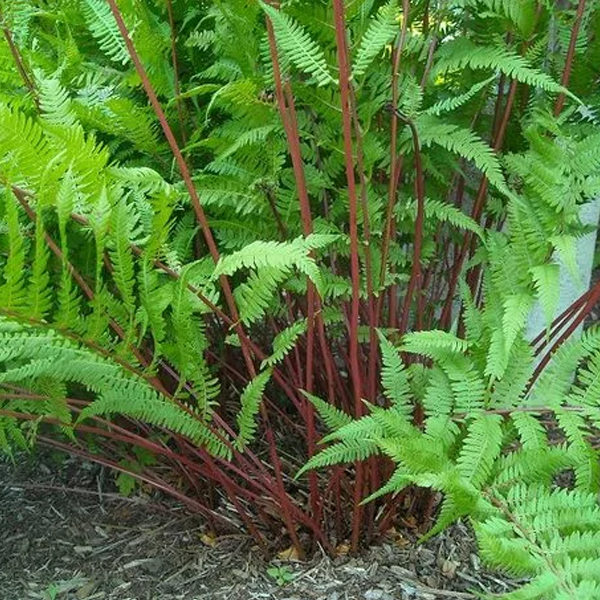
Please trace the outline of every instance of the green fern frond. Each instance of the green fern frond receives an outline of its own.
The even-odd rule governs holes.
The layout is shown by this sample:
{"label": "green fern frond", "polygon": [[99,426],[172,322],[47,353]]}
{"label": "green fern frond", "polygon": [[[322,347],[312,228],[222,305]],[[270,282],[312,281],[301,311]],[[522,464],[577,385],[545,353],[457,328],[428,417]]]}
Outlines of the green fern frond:
{"label": "green fern frond", "polygon": [[396,494],[402,491],[406,487],[412,483],[412,478],[405,473],[404,469],[400,467],[396,469],[387,482],[376,491],[361,501],[361,504],[366,504],[389,494]]}
{"label": "green fern frond", "polygon": [[200,419],[187,413],[171,400],[158,394],[145,380],[125,372],[121,366],[95,354],[50,330],[45,331],[21,326],[0,319],[0,338],[2,345],[0,360],[6,366],[10,360],[12,365],[0,372],[0,382],[19,383],[25,381],[51,379],[57,382],[74,382],[83,386],[97,397],[84,409],[78,418],[78,422],[93,416],[119,414],[130,416],[184,435],[194,442],[210,445],[213,449],[221,447],[220,455],[227,455],[215,436]]}
{"label": "green fern frond", "polygon": [[289,271],[278,268],[268,267],[263,267],[252,273],[246,282],[237,287],[235,291],[235,296],[238,306],[241,320],[245,325],[249,325],[261,319],[272,305],[283,280],[289,276]]}
{"label": "green fern frond", "polygon": [[268,242],[258,241],[248,245],[242,250],[231,255],[222,257],[215,269],[213,276],[215,278],[223,274],[230,275],[241,269],[256,269],[265,268],[276,269],[283,275],[289,275],[294,268],[308,276],[319,290],[321,286],[321,279],[319,270],[316,265],[314,260],[310,255],[311,251],[327,246],[336,240],[338,236],[323,234],[314,234],[305,238],[298,238],[290,242]]}
{"label": "green fern frond", "polygon": [[580,275],[577,259],[577,238],[572,235],[557,235],[549,238],[549,241],[557,252],[562,262],[567,268],[570,274],[575,281],[579,281]]}
{"label": "green fern frond", "polygon": [[488,480],[495,462],[500,454],[502,448],[503,434],[501,426],[502,417],[498,415],[479,415],[468,427],[468,433],[457,461],[457,466],[462,476],[478,487]]}
{"label": "green fern frond", "polygon": [[49,252],[45,237],[45,233],[40,211],[38,211],[35,229],[35,244],[34,257],[28,291],[30,316],[35,320],[40,321],[44,319],[50,311],[52,306],[52,291],[50,287],[50,277],[48,269]]}
{"label": "green fern frond", "polygon": [[2,168],[3,175],[15,185],[23,185],[28,189],[40,183],[46,165],[50,163],[50,153],[48,142],[40,125],[20,111],[15,110],[4,104],[0,104],[0,164]]}
{"label": "green fern frond", "polygon": [[98,43],[100,48],[111,60],[124,65],[129,62],[129,55],[114,18],[108,4],[102,0],[81,0],[83,13],[90,31]]}
{"label": "green fern frond", "polygon": [[519,405],[523,400],[528,390],[528,384],[533,374],[534,368],[534,353],[530,343],[520,335],[516,340],[507,358],[507,365],[506,367],[507,375],[501,379],[495,380],[490,399],[490,407],[505,408]]}
{"label": "green fern frond", "polygon": [[267,369],[255,377],[247,386],[241,396],[240,401],[240,409],[236,416],[239,432],[239,436],[236,440],[236,447],[240,449],[252,442],[255,438],[258,425],[256,421],[257,417],[262,401],[265,388],[270,378],[272,373],[271,369]]}
{"label": "green fern frond", "polygon": [[426,390],[422,402],[425,414],[429,416],[436,415],[449,415],[453,413],[456,403],[451,381],[446,372],[436,365],[429,370]]}
{"label": "green fern frond", "polygon": [[380,331],[378,332],[382,357],[382,363],[381,378],[384,394],[388,399],[395,409],[407,415],[411,414],[412,410],[412,404],[410,401],[410,386],[408,381],[407,372],[398,351]]}
{"label": "green fern frond", "polygon": [[386,45],[390,43],[399,32],[399,14],[398,3],[394,0],[390,0],[381,8],[376,16],[372,18],[368,27],[361,39],[360,44],[356,52],[356,56],[352,72],[354,78],[361,77],[375,58],[382,52]]}
{"label": "green fern frond", "polygon": [[421,115],[416,120],[420,141],[424,147],[433,144],[437,144],[462,157],[473,162],[488,178],[490,182],[501,192],[510,195],[503,176],[498,159],[489,145],[479,138],[471,131],[441,120],[431,115]]}
{"label": "green fern frond", "polygon": [[481,91],[488,87],[496,78],[496,74],[486,79],[473,85],[469,90],[457,96],[452,97],[439,101],[429,108],[424,110],[424,114],[436,116],[440,116],[442,113],[451,112],[470,101],[474,97]]}
{"label": "green fern frond", "polygon": [[472,7],[480,15],[484,17],[493,16],[498,16],[507,19],[516,25],[521,33],[526,36],[530,35],[531,30],[535,23],[536,3],[532,0],[457,0],[456,6]]}
{"label": "green fern frond", "polygon": [[533,86],[554,94],[563,93],[573,97],[571,93],[545,73],[531,66],[526,59],[506,48],[478,46],[466,38],[461,38],[443,45],[437,53],[437,61],[432,71],[432,76],[440,75],[449,71],[461,69],[467,66],[473,69],[491,69],[500,71],[507,76],[527,85]]}
{"label": "green fern frond", "polygon": [[533,297],[527,293],[513,293],[508,295],[504,300],[504,311],[502,325],[505,348],[505,352],[509,353],[517,337],[523,330],[533,305]]}
{"label": "green fern frond", "polygon": [[261,370],[268,366],[273,366],[282,361],[294,347],[299,339],[306,331],[307,327],[307,322],[305,318],[294,323],[283,330],[274,338],[272,346],[272,354],[261,363]]}
{"label": "green fern frond", "polygon": [[594,327],[584,331],[580,339],[572,339],[561,345],[554,355],[550,364],[535,383],[531,392],[531,402],[545,406],[554,407],[562,405],[573,382],[573,377],[580,363],[600,350],[600,329]]}
{"label": "green fern frond", "polygon": [[410,333],[404,336],[400,350],[433,358],[447,353],[458,354],[465,353],[468,349],[468,343],[452,334],[441,330],[431,330],[429,331],[420,331]]}
{"label": "green fern frond", "polygon": [[487,401],[487,397],[486,386],[479,370],[468,357],[458,355],[447,358],[442,358],[439,362],[440,366],[447,375],[453,392],[454,400],[454,411],[457,413],[468,414],[472,414],[484,407]]}
{"label": "green fern frond", "polygon": [[147,329],[151,330],[154,346],[154,358],[155,362],[160,356],[161,346],[167,335],[167,320],[164,313],[173,300],[173,288],[161,281],[157,272],[145,262],[141,265],[138,274],[138,290],[140,306],[135,319],[141,326],[139,337],[143,337]]}
{"label": "green fern frond", "polygon": [[364,460],[377,453],[379,449],[375,441],[360,439],[358,440],[348,440],[337,443],[323,450],[309,460],[306,465],[301,468],[295,476],[298,478],[309,470],[330,466],[342,463],[351,463]]}
{"label": "green fern frond", "polygon": [[261,6],[273,25],[279,50],[283,52],[296,67],[314,77],[319,86],[337,83],[330,73],[323,52],[317,44],[301,26],[286,14],[260,1]]}
{"label": "green fern frond", "polygon": [[15,200],[9,190],[3,189],[2,194],[8,232],[8,256],[3,267],[3,274],[4,282],[0,288],[0,306],[5,309],[18,311],[26,303],[25,270],[25,242],[19,221],[19,215]]}
{"label": "green fern frond", "polygon": [[471,231],[476,234],[479,238],[483,238],[483,229],[473,219],[454,206],[440,200],[427,198],[425,204],[425,214],[428,219],[434,219],[440,222],[446,222],[460,229]]}
{"label": "green fern frond", "polygon": [[111,257],[114,269],[113,273],[113,277],[118,287],[120,295],[127,312],[131,315],[134,313],[136,301],[134,261],[131,246],[130,211],[124,199],[118,203],[112,212],[112,218],[111,227],[114,246],[111,250]]}
{"label": "green fern frond", "polygon": [[206,50],[210,48],[213,44],[216,38],[216,34],[215,31],[209,30],[203,30],[201,31],[195,31],[190,34],[186,40],[185,45],[189,47],[194,47],[200,50]]}
{"label": "green fern frond", "polygon": [[530,268],[536,291],[536,295],[545,316],[547,328],[549,328],[556,315],[556,313],[560,291],[560,268],[558,264],[549,263]]}
{"label": "green fern frond", "polygon": [[72,103],[68,92],[61,84],[59,80],[55,78],[41,78],[38,84],[40,105],[43,115],[44,120],[50,124],[56,126],[70,127],[77,123],[77,118],[72,108]]}
{"label": "green fern frond", "polygon": [[341,427],[333,431],[322,439],[322,443],[327,443],[331,441],[351,441],[370,439],[380,439],[384,434],[384,427],[385,423],[380,419],[376,418],[371,414],[349,422]]}
{"label": "green fern frond", "polygon": [[324,401],[318,397],[305,391],[302,391],[303,394],[313,405],[322,419],[330,430],[335,431],[353,422],[352,417],[329,403]]}

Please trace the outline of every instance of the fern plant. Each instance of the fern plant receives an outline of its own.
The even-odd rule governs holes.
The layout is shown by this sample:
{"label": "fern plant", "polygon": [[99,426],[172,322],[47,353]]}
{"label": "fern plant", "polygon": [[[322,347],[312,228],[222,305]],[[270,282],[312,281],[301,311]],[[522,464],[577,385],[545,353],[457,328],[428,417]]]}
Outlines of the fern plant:
{"label": "fern plant", "polygon": [[[412,486],[435,490],[443,496],[436,523],[424,537],[430,537],[460,517],[471,521],[479,543],[481,555],[490,565],[530,581],[502,598],[597,598],[600,590],[598,539],[600,464],[593,437],[600,421],[600,397],[594,366],[600,359],[600,331],[595,328],[587,330],[581,340],[572,340],[563,346],[550,366],[532,386],[533,356],[526,340],[520,334],[511,350],[503,376],[497,379],[491,374],[499,370],[487,363],[498,359],[485,354],[498,325],[485,317],[492,308],[474,309],[463,340],[437,331],[408,333],[397,348],[380,334],[382,358],[382,387],[389,406],[368,405],[369,414],[354,422],[319,398],[309,397],[331,431],[322,441],[327,447],[311,459],[301,471],[383,455],[395,462],[395,470],[383,486],[363,500],[370,503],[380,497],[405,493]],[[426,416],[420,425],[414,425],[412,407],[420,404]],[[581,366],[574,383],[570,377],[576,364]],[[480,329],[474,324],[478,319],[485,324]],[[418,361],[429,356],[430,364]]]}
{"label": "fern plant", "polygon": [[[143,481],[173,495],[226,528],[240,522],[266,552],[291,544],[301,556],[313,541],[329,550],[348,537],[354,551],[398,515],[399,505],[388,493],[411,483],[447,493],[440,524],[468,513],[488,539],[522,498],[543,498],[558,511],[561,502],[589,502],[582,489],[554,494],[513,444],[538,441],[541,452],[574,469],[585,493],[593,492],[592,457],[586,431],[594,423],[594,336],[561,362],[552,358],[600,297],[597,286],[561,315],[555,315],[560,262],[572,266],[576,240],[586,232],[579,211],[600,192],[596,81],[600,10],[583,0],[577,9],[519,0],[292,2],[209,1],[193,5],[182,0],[27,0],[0,2],[0,327],[1,331],[0,440],[4,448],[37,442],[86,455],[121,472],[120,481]],[[569,430],[562,446],[543,444],[537,414],[545,412]],[[394,475],[384,494],[377,489],[389,466],[380,452],[401,460],[406,452],[424,461]],[[529,311],[537,301],[546,313],[547,327],[530,346],[523,334]],[[310,465],[356,462],[353,470],[336,467],[294,483],[291,477],[308,459]],[[579,586],[575,554],[565,548],[560,581]],[[319,453],[319,412],[341,441]],[[526,466],[533,473],[522,489],[499,481]],[[378,510],[364,510],[360,499],[375,494]],[[572,390],[572,370],[583,360],[585,369]],[[526,543],[506,530],[506,547]],[[526,573],[537,576],[539,563],[533,557]],[[550,363],[554,377],[540,376]]]}

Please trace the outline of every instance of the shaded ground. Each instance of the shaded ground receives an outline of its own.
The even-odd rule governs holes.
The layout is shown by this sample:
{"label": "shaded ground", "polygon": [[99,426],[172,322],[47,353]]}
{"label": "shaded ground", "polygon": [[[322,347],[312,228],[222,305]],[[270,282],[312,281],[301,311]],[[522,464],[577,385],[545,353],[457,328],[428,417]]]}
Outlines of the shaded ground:
{"label": "shaded ground", "polygon": [[[474,592],[508,590],[508,584],[480,568],[470,533],[462,524],[423,546],[416,547],[402,534],[357,558],[341,556],[333,561],[321,554],[308,563],[266,562],[252,547],[251,540],[243,536],[230,536],[216,539],[207,532],[200,520],[169,500],[146,496],[127,499],[115,494],[110,482],[97,467],[74,458],[66,459],[61,466],[53,465],[45,455],[43,461],[32,460],[18,466],[0,461],[0,597],[4,600],[54,599],[61,600],[252,600],[265,598],[279,600],[381,600],[475,598]],[[272,567],[278,567],[280,576],[291,581],[284,585],[277,585]]]}

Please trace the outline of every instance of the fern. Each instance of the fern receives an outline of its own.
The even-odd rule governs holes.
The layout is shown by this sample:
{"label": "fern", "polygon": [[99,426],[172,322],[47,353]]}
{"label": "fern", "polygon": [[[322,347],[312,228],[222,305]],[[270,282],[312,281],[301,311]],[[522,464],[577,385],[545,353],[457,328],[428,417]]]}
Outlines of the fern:
{"label": "fern", "polygon": [[336,236],[323,234],[319,235],[315,234],[305,239],[299,238],[291,242],[284,243],[276,242],[255,242],[246,246],[243,250],[221,259],[214,272],[214,278],[224,274],[230,275],[241,269],[254,269],[269,268],[271,273],[277,272],[283,276],[290,275],[294,267],[309,277],[319,290],[322,286],[320,273],[314,260],[310,255],[311,251],[328,245],[335,241]]}
{"label": "fern", "polygon": [[468,90],[462,94],[442,100],[438,102],[429,108],[423,111],[426,114],[436,116],[440,116],[442,113],[451,112],[455,110],[475,97],[478,93],[486,88],[496,79],[496,75],[495,75],[475,84]]}
{"label": "fern", "polygon": [[425,213],[428,218],[449,223],[455,227],[475,233],[478,237],[483,238],[483,230],[474,220],[466,215],[456,207],[439,200],[427,198],[425,204]]}
{"label": "fern", "polygon": [[435,358],[440,352],[443,356],[446,352],[455,353],[460,353],[466,351],[468,347],[466,341],[461,339],[450,333],[439,331],[423,331],[408,334],[403,340],[401,350]]}
{"label": "fern", "polygon": [[329,466],[340,463],[353,462],[363,460],[377,453],[378,449],[376,443],[372,441],[362,439],[340,442],[333,445],[311,458],[303,468],[298,471],[297,477],[300,477],[305,471],[321,467]]}
{"label": "fern", "polygon": [[[414,6],[394,76],[388,54],[401,33],[400,2],[343,2],[345,33],[336,28],[333,3],[177,2],[167,11],[164,2],[118,1],[130,38],[127,44],[105,0],[55,0],[40,10],[21,0],[4,4],[0,67],[0,447],[30,447],[38,431],[95,456],[117,452],[129,457],[120,466],[161,486],[218,520],[224,508],[237,510],[259,546],[271,538],[328,545],[329,520],[354,543],[389,514],[395,493],[441,494],[433,535],[460,517],[472,522],[485,561],[525,579],[508,597],[595,597],[598,587],[598,452],[592,439],[600,425],[600,335],[593,328],[557,349],[544,366],[526,338],[529,313],[538,303],[548,326],[556,316],[561,265],[577,277],[576,244],[591,229],[582,225],[580,211],[600,193],[600,138],[597,119],[598,7],[587,2],[572,62],[565,61],[576,11],[530,0],[463,0]],[[329,430],[302,471],[326,469],[291,485],[290,474],[304,462],[322,428]],[[335,62],[341,33],[347,37],[352,68],[344,73]],[[220,509],[205,507],[204,489],[214,489]],[[270,51],[277,50],[281,81],[276,81]],[[396,97],[400,118],[391,118],[386,107]],[[375,473],[392,474],[391,478],[377,491]],[[362,495],[375,504],[372,510],[359,510]],[[149,460],[137,446],[158,449]],[[141,63],[129,61],[130,40]],[[296,387],[311,378],[310,395]],[[342,512],[353,505],[353,520]]]}
{"label": "fern", "polygon": [[311,402],[329,429],[334,431],[352,423],[352,417],[346,413],[338,409],[334,406],[307,392],[303,391],[304,396]]}
{"label": "fern", "polygon": [[25,266],[25,244],[19,221],[17,208],[10,192],[6,189],[3,193],[8,233],[9,253],[3,270],[4,282],[0,288],[0,305],[7,310],[22,308],[25,301],[25,295],[26,291],[22,274]]}
{"label": "fern", "polygon": [[497,189],[508,194],[508,189],[502,175],[500,165],[491,148],[470,131],[439,120],[435,117],[428,115],[422,115],[416,120],[421,143],[425,146],[435,143],[473,162],[488,178]]}
{"label": "fern", "polygon": [[512,294],[508,295],[504,302],[504,311],[502,327],[506,354],[510,351],[517,336],[525,328],[527,317],[529,316],[533,303],[533,299],[529,294],[523,293],[521,294]]}
{"label": "fern", "polygon": [[112,60],[118,63],[125,64],[129,61],[129,56],[123,40],[118,30],[116,22],[107,3],[97,0],[81,0],[82,8],[90,31],[98,43],[102,51]]}
{"label": "fern", "polygon": [[497,415],[486,415],[475,418],[474,422],[468,427],[468,432],[457,460],[457,466],[461,475],[478,487],[488,479],[502,448],[502,438],[501,417]]}
{"label": "fern", "polygon": [[237,448],[242,448],[253,440],[256,434],[257,429],[256,418],[260,408],[265,388],[271,376],[271,371],[267,369],[255,377],[247,386],[241,396],[240,401],[241,408],[237,416],[237,420],[239,431],[239,436],[236,442]]}
{"label": "fern", "polygon": [[52,292],[50,288],[50,278],[48,270],[49,253],[44,235],[45,233],[42,219],[40,213],[38,213],[35,234],[35,256],[31,271],[31,275],[28,292],[30,314],[33,319],[39,321],[43,320],[51,310],[52,304]]}
{"label": "fern", "polygon": [[114,274],[124,306],[129,314],[133,313],[135,309],[135,277],[133,259],[130,244],[130,239],[131,233],[127,205],[123,199],[112,212],[113,220],[111,224],[114,231],[115,248],[111,253],[112,261],[115,269]]}
{"label": "fern", "polygon": [[410,389],[407,375],[403,364],[397,351],[389,341],[379,332],[379,336],[382,356],[382,366],[381,377],[384,394],[395,408],[405,414],[410,414],[412,408],[409,399],[409,393]]}
{"label": "fern", "polygon": [[77,422],[95,416],[117,413],[130,416],[177,432],[199,443],[205,444],[219,455],[227,454],[226,449],[202,421],[184,411],[169,399],[159,395],[143,380],[138,377],[128,375],[117,365],[61,337],[51,330],[46,332],[38,331],[0,320],[0,338],[4,342],[0,360],[5,366],[0,382],[18,382],[51,378],[57,382],[76,382],[84,386],[97,396],[81,413]]}
{"label": "fern", "polygon": [[272,354],[261,363],[261,370],[268,366],[273,366],[282,361],[294,347],[301,336],[306,332],[307,327],[307,323],[304,319],[294,323],[282,331],[274,338],[272,346]]}
{"label": "fern", "polygon": [[272,23],[277,40],[278,47],[296,67],[314,77],[318,85],[327,85],[337,82],[330,73],[323,52],[303,28],[286,14],[260,1],[262,8]]}
{"label": "fern", "polygon": [[353,68],[353,77],[356,78],[363,76],[370,64],[394,38],[397,34],[399,30],[398,23],[399,15],[397,3],[391,0],[381,8],[376,16],[372,18],[368,27],[361,39],[360,44],[357,50]]}
{"label": "fern", "polygon": [[526,36],[530,34],[535,22],[535,3],[531,0],[525,0],[521,2],[516,2],[513,0],[459,0],[456,5],[468,7],[472,6],[474,10],[479,11],[484,10],[483,15],[500,16],[508,19],[517,26],[522,34]]}
{"label": "fern", "polygon": [[555,316],[556,312],[559,294],[559,277],[560,275],[559,266],[555,264],[546,264],[531,268],[531,273],[534,280],[537,296],[544,313],[548,328],[550,326]]}
{"label": "fern", "polygon": [[526,59],[505,48],[497,47],[487,47],[477,46],[468,39],[463,38],[452,42],[443,46],[438,53],[438,60],[433,69],[432,76],[445,73],[445,72],[467,66],[473,69],[490,69],[497,70],[518,81],[541,89],[551,93],[565,93],[573,97],[571,93],[546,74],[530,66]]}
{"label": "fern", "polygon": [[46,120],[51,124],[58,126],[72,126],[77,123],[77,119],[72,107],[72,103],[68,93],[61,85],[59,80],[54,78],[49,79],[43,78],[39,82],[40,94],[40,104]]}

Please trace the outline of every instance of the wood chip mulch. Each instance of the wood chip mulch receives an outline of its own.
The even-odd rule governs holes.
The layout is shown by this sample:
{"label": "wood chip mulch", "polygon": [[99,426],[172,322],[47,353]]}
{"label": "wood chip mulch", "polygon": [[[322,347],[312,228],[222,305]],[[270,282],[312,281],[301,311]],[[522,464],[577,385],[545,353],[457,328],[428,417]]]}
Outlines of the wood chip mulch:
{"label": "wood chip mulch", "polygon": [[[5,600],[203,600],[401,600],[474,599],[478,594],[511,590],[514,583],[481,568],[471,532],[462,523],[423,545],[415,545],[410,532],[403,532],[357,557],[341,556],[332,560],[320,552],[309,562],[265,561],[246,536],[213,537],[199,518],[170,500],[151,494],[125,498],[116,494],[109,476],[95,466],[74,458],[65,459],[59,467],[44,456],[21,461],[16,465],[0,460],[0,599]],[[276,581],[278,572],[284,580]]]}

